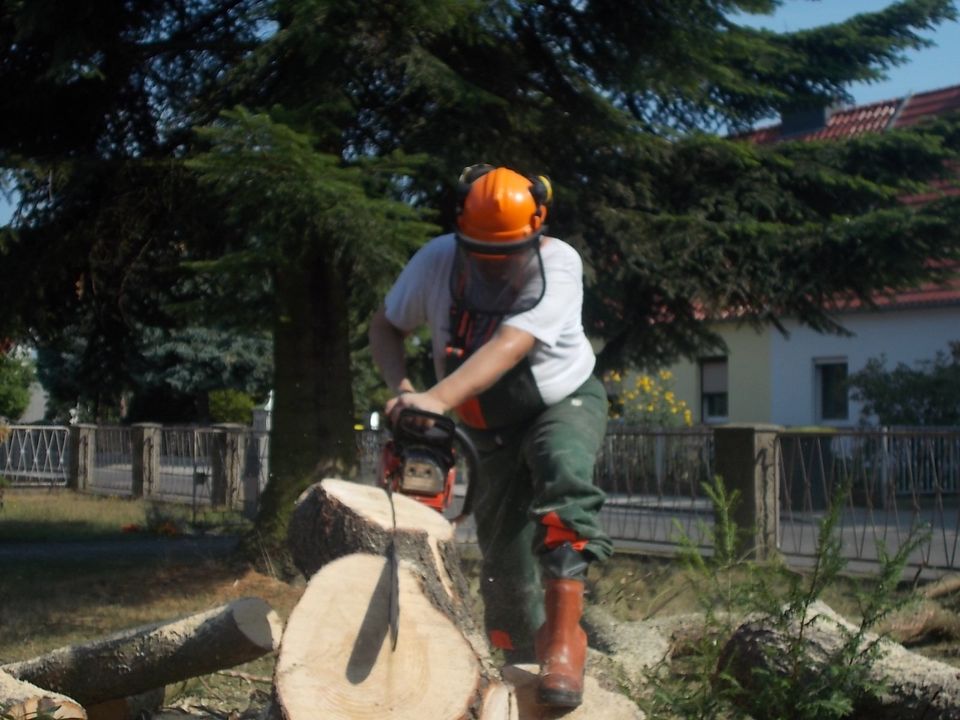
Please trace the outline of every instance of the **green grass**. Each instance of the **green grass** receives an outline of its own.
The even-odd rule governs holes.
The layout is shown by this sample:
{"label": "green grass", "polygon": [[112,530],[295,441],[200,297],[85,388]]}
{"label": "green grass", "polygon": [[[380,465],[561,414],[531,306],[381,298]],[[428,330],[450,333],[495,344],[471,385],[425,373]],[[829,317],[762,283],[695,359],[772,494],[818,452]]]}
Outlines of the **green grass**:
{"label": "green grass", "polygon": [[196,516],[190,506],[134,499],[81,494],[67,489],[33,490],[7,488],[4,492],[3,506],[0,510],[0,542],[33,541],[69,541],[141,537],[145,534],[187,534],[216,531],[242,532],[249,526],[237,513],[197,508]]}

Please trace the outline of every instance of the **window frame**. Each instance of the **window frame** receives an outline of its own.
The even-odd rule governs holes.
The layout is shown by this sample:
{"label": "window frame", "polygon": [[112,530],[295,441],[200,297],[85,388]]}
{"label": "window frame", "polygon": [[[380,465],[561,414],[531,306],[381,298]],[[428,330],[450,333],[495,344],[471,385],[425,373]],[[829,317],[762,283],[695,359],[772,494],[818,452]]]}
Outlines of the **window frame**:
{"label": "window frame", "polygon": [[[825,378],[825,369],[843,367],[843,376],[840,382],[845,382],[849,375],[849,359],[844,356],[832,356],[813,358],[813,387],[814,419],[817,424],[830,425],[846,425],[850,423],[850,417],[851,401],[849,388],[846,388],[842,402],[843,416],[827,416],[828,407],[840,402],[839,396],[828,402],[827,394],[829,385],[837,382],[836,378]],[[829,379],[829,384],[824,381]]]}
{"label": "window frame", "polygon": [[[729,421],[729,358],[725,356],[712,356],[698,359],[698,373],[700,408],[700,419],[703,424],[717,424]],[[722,389],[713,389],[712,382],[709,392],[705,380],[705,365],[718,365],[722,363],[723,367],[723,374]],[[708,413],[708,409],[713,398],[722,399],[725,413],[721,415]]]}

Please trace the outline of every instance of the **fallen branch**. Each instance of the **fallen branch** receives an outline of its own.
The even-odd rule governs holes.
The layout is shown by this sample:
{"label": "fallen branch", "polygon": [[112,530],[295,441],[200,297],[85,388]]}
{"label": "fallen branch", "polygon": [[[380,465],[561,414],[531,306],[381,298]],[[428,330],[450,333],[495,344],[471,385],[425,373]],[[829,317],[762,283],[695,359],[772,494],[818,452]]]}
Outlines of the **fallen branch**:
{"label": "fallen branch", "polygon": [[217,608],[169,622],[133,629],[91,643],[64,647],[35,658],[0,666],[1,670],[18,679],[70,696],[84,706],[135,695],[175,682],[208,674],[256,659],[276,649],[282,632],[282,622],[266,602],[258,598],[243,598]]}

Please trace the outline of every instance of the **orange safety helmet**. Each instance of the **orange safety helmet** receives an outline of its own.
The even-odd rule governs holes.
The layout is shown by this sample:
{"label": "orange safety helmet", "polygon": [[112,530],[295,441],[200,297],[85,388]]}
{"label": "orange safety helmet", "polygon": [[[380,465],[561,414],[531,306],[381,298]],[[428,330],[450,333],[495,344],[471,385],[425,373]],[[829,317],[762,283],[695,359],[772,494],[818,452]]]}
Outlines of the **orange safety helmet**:
{"label": "orange safety helmet", "polygon": [[508,168],[482,164],[468,167],[462,173],[459,181],[458,238],[463,246],[472,252],[506,254],[524,249],[534,244],[544,230],[548,204],[552,198],[552,188],[546,176],[527,177]]}

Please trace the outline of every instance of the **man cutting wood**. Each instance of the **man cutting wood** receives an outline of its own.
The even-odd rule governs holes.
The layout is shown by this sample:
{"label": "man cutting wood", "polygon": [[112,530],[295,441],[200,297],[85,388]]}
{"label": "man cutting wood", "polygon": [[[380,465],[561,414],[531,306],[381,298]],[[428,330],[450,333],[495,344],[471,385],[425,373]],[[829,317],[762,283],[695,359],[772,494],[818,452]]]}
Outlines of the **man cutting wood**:
{"label": "man cutting wood", "polygon": [[[431,239],[407,264],[371,321],[370,350],[387,384],[396,394],[384,408],[392,420],[407,406],[442,414],[453,410],[479,450],[480,478],[472,490],[478,541],[483,558],[481,587],[488,637],[513,662],[526,662],[535,656],[541,667],[538,696],[543,705],[574,708],[582,702],[586,636],[580,625],[587,565],[610,557],[613,545],[597,521],[605,494],[593,484],[593,465],[606,430],[607,398],[601,382],[594,376],[595,357],[582,325],[582,261],[576,250],[558,238],[546,236],[544,223],[552,192],[546,177],[529,178],[509,168],[480,165],[468,167],[460,177],[456,232]],[[407,375],[403,338],[424,325],[430,328],[437,384],[418,393]]]}

